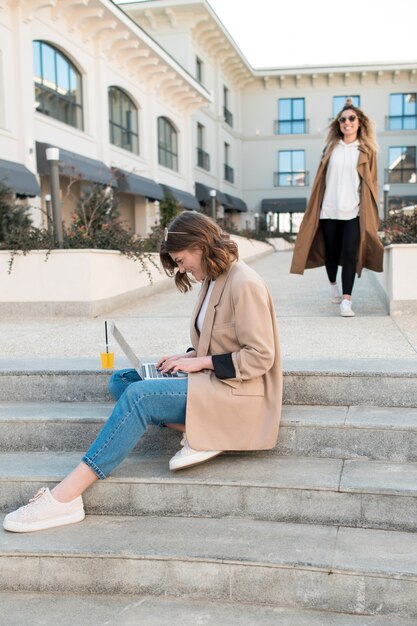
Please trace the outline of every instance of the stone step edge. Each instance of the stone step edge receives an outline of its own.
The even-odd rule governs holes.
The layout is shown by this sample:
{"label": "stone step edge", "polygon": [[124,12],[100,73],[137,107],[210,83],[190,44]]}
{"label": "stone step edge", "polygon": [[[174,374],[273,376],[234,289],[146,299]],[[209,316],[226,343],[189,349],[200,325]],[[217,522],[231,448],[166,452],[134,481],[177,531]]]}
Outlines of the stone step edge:
{"label": "stone step edge", "polygon": [[[191,477],[183,473],[179,476],[174,472],[167,477],[155,476],[134,476],[112,475],[99,482],[100,486],[117,484],[124,485],[177,485],[187,487],[193,486],[216,487],[263,489],[293,491],[314,491],[358,495],[371,495],[383,497],[400,497],[417,498],[417,486],[415,493],[397,488],[389,488],[351,487],[341,485],[346,462],[351,465],[357,464],[373,466],[384,465],[395,466],[399,468],[409,466],[417,467],[417,463],[400,463],[359,459],[330,459],[319,457],[313,457],[291,456],[293,457],[270,458],[269,465],[288,462],[292,464],[297,460],[301,463],[319,461],[341,461],[338,485],[330,486],[317,484],[313,485],[299,484],[279,484],[272,482],[259,482],[232,478],[228,481],[226,473],[223,478],[206,480],[202,477]],[[0,476],[0,483],[57,483],[62,479],[62,474],[49,470],[38,476],[14,475]],[[34,452],[0,453],[0,459],[9,457],[26,459],[31,456],[48,458],[52,455],[62,457],[76,457],[80,459],[82,455],[81,450],[79,458],[76,452],[66,453]],[[148,461],[158,461],[167,465],[170,455],[139,454],[133,453],[127,458],[133,462],[137,457],[142,464]],[[228,457],[233,459],[248,458],[246,454],[232,453],[223,455],[222,459],[226,462]]]}
{"label": "stone step edge", "polygon": [[[417,582],[417,574],[376,570],[375,568],[365,569],[359,566],[336,567],[302,563],[290,563],[283,558],[273,562],[244,558],[238,559],[221,556],[217,557],[209,556],[189,556],[182,554],[171,554],[167,555],[131,553],[110,551],[106,552],[94,552],[88,548],[79,548],[75,550],[68,549],[61,551],[54,549],[49,550],[38,548],[27,549],[20,547],[16,550],[10,549],[4,549],[0,547],[0,558],[47,558],[84,559],[88,560],[97,559],[102,560],[109,559],[114,560],[164,562],[219,564],[223,566],[241,566],[253,568],[293,570],[324,573],[329,575],[334,574],[372,578]],[[406,533],[402,531],[391,531],[376,529],[352,529],[357,530],[363,530],[377,534],[381,533],[413,536],[416,533]],[[352,528],[340,525],[333,527],[337,533],[333,549],[337,550],[337,540],[340,529],[347,529]],[[103,516],[86,515],[86,520],[93,521]],[[125,519],[127,516],[109,516],[112,521]],[[261,520],[249,520],[254,526],[265,523]],[[272,522],[278,526],[285,526],[286,522]],[[173,516],[169,520],[185,519]],[[232,521],[236,518],[228,517],[227,522]],[[313,524],[309,527],[320,527],[320,525]],[[297,526],[293,522],[290,526]],[[72,528],[78,524],[72,524]],[[29,533],[33,536],[37,533]],[[157,518],[156,516],[147,516]]]}
{"label": "stone step edge", "polygon": [[[234,620],[238,615],[241,625],[252,626],[256,611],[256,623],[260,625],[265,624],[277,626],[277,619],[292,620],[284,622],[289,626],[300,626],[301,622],[305,626],[333,626],[342,620],[345,626],[364,626],[363,615],[303,609],[298,609],[262,604],[229,601],[225,600],[195,600],[167,594],[163,596],[135,595],[131,597],[119,594],[87,594],[67,592],[63,594],[56,593],[4,592],[0,591],[0,599],[6,615],[11,612],[18,617],[22,614],[22,602],[24,607],[23,612],[31,613],[32,618],[41,607],[45,611],[44,615],[52,615],[51,621],[44,624],[56,624],[57,613],[66,610],[74,610],[73,603],[81,604],[83,613],[87,623],[91,623],[91,619],[86,609],[91,610],[97,616],[98,609],[105,613],[107,618],[114,619],[116,610],[119,619],[121,609],[126,617],[135,615],[137,620],[143,617],[142,612],[150,607],[154,616],[157,610],[159,623],[169,623],[173,626],[184,623],[189,624],[188,618],[191,611],[193,618],[209,620],[205,623],[213,625],[213,618],[222,620],[223,626],[229,625],[229,619],[233,618],[233,625],[238,623]],[[367,626],[383,626],[416,626],[409,619],[387,614],[383,616],[367,616]],[[175,620],[173,620],[172,610],[175,610]]]}
{"label": "stone step edge", "polygon": [[[283,404],[283,412],[280,422],[281,426],[291,427],[350,428],[354,429],[375,430],[410,431],[417,430],[417,408],[409,407],[366,405],[335,405]],[[0,424],[57,424],[61,425],[80,424],[104,424],[115,405],[115,401],[63,401],[45,402],[40,400],[32,401],[0,401]],[[365,418],[360,421],[350,422],[351,414],[358,409],[367,413],[374,413],[371,422]],[[2,409],[8,410],[15,407],[23,413],[12,416],[2,413]],[[413,410],[415,424],[411,423],[408,417],[401,423],[402,415]],[[384,419],[386,412],[391,410],[396,414],[391,423],[387,423]],[[54,415],[55,410],[60,411],[68,405],[72,410],[64,415]],[[315,414],[314,419],[304,417],[302,413],[307,411]],[[328,415],[332,410],[340,419],[329,419]],[[97,409],[98,416],[91,416],[91,409]],[[71,415],[75,408],[80,411],[81,415]],[[34,414],[29,416],[22,414],[30,410]],[[89,415],[82,415],[83,410],[89,409]],[[35,413],[44,408],[44,414]],[[286,411],[294,415],[285,415]],[[377,413],[381,414],[379,422]],[[45,409],[49,413],[45,415]],[[346,413],[343,418],[342,412]],[[105,410],[106,415],[102,415]]]}

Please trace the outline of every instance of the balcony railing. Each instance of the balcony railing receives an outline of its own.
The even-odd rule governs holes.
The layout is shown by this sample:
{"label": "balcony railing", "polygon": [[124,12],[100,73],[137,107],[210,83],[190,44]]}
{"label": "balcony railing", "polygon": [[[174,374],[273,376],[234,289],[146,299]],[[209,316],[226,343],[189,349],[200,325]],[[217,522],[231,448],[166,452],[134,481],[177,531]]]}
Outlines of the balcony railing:
{"label": "balcony railing", "polygon": [[223,107],[224,120],[229,126],[233,128],[233,114],[225,107]]}
{"label": "balcony railing", "polygon": [[197,165],[202,168],[208,171],[210,170],[210,155],[206,152],[200,148],[197,147]]}
{"label": "balcony railing", "polygon": [[417,184],[417,167],[403,167],[405,168],[391,169],[393,170],[387,169],[385,171],[385,182],[391,184]]}
{"label": "balcony railing", "polygon": [[400,130],[417,130],[417,115],[405,115],[401,116],[385,116],[385,130],[389,130],[393,131]]}
{"label": "balcony railing", "polygon": [[278,172],[274,172],[274,187],[293,186],[308,186],[309,182],[309,172],[305,171],[291,172],[287,172],[282,171]]}
{"label": "balcony railing", "polygon": [[227,164],[224,164],[224,180],[233,183],[234,181],[234,169]]}
{"label": "balcony railing", "polygon": [[295,119],[293,120],[274,120],[274,124],[273,129],[274,134],[309,134],[309,119]]}

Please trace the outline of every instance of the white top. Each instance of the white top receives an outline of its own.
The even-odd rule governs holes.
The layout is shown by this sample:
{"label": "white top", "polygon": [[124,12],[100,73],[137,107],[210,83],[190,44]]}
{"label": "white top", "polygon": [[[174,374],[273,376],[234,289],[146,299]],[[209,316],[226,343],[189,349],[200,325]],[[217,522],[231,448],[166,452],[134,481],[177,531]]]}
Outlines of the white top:
{"label": "white top", "polygon": [[209,286],[204,300],[201,306],[197,319],[196,324],[197,328],[200,333],[202,329],[210,298],[212,292],[215,284],[215,280],[212,280]]}
{"label": "white top", "polygon": [[357,217],[359,213],[360,197],[360,179],[357,170],[357,166],[359,155],[359,141],[357,140],[351,143],[346,143],[342,140],[340,140],[330,157],[326,174],[325,191],[320,214],[320,219],[328,219],[349,220]]}

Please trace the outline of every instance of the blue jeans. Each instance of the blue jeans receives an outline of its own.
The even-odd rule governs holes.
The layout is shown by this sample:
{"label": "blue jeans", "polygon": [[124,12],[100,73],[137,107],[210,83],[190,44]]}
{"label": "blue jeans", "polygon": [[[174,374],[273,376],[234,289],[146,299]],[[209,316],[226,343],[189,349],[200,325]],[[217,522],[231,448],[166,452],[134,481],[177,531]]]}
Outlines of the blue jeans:
{"label": "blue jeans", "polygon": [[141,380],[139,376],[135,370],[121,370],[114,373],[109,382],[109,391],[118,400],[106,423],[82,459],[96,474],[101,479],[106,478],[128,455],[146,431],[148,425],[185,424],[186,405],[188,378],[167,378],[151,380]]}

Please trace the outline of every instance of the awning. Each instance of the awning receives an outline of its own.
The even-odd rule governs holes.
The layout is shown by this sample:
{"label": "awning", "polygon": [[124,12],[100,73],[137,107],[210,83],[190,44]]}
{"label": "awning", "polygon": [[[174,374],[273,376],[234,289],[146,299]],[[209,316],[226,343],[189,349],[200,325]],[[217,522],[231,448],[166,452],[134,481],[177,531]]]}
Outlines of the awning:
{"label": "awning", "polygon": [[[95,183],[117,187],[117,183],[110,169],[104,163],[72,152],[59,148],[59,170],[61,175],[71,178],[80,178]],[[50,169],[46,156],[46,149],[50,147],[58,147],[49,144],[36,142],[37,160],[38,170],[39,174],[49,175]]]}
{"label": "awning", "polygon": [[[210,191],[212,191],[213,187],[208,186],[198,182],[196,182],[195,185],[196,196],[200,202],[207,202],[211,200]],[[230,202],[224,193],[216,189],[216,202],[224,206],[229,206]]]}
{"label": "awning", "polygon": [[276,199],[263,199],[261,202],[261,210],[265,213],[271,212],[284,213],[301,213],[305,211],[307,204],[307,198],[278,198]]}
{"label": "awning", "polygon": [[170,186],[162,184],[162,187],[164,191],[166,196],[174,198],[184,209],[196,210],[200,210],[200,206],[198,201],[196,197],[190,193],[186,192]]}
{"label": "awning", "polygon": [[114,175],[116,180],[118,192],[141,196],[154,200],[162,200],[164,197],[164,193],[160,185],[150,179],[117,168],[113,168]]}
{"label": "awning", "polygon": [[21,164],[5,160],[0,160],[0,182],[7,187],[13,192],[21,195],[30,196],[40,196],[40,188],[35,176],[31,171]]}
{"label": "awning", "polygon": [[241,199],[237,197],[233,196],[229,194],[225,194],[227,198],[229,201],[228,206],[225,206],[226,209],[233,210],[240,212],[246,212],[248,211],[246,203]]}

